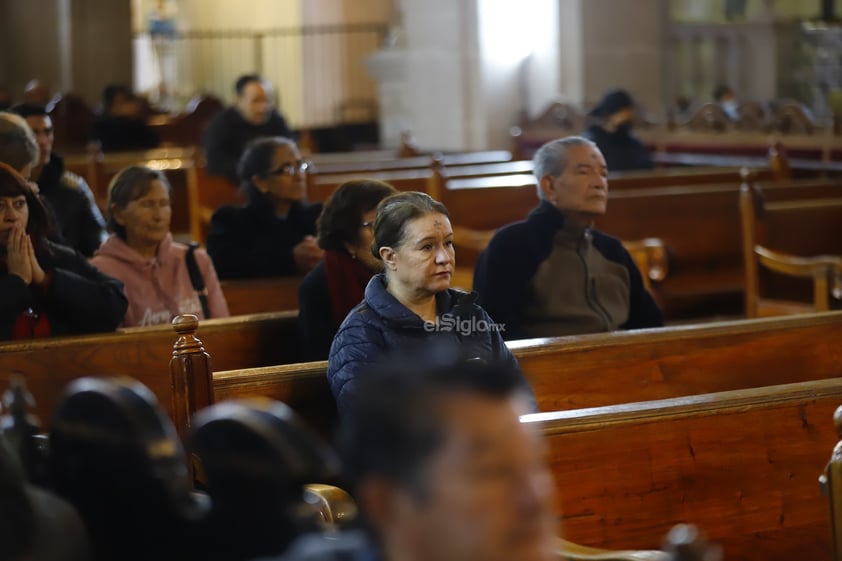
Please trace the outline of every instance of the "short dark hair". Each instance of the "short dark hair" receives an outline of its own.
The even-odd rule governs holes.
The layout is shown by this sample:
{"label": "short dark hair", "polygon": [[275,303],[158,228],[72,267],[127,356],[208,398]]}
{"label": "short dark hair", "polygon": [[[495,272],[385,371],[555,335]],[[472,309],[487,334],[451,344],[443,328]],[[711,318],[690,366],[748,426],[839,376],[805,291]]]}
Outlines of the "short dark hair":
{"label": "short dark hair", "polygon": [[126,84],[111,84],[104,87],[102,98],[103,109],[109,112],[118,96],[123,96],[129,98],[135,97],[133,92]]}
{"label": "short dark hair", "polygon": [[26,118],[36,116],[49,116],[49,114],[43,105],[24,102],[15,105],[10,108],[9,111],[18,115],[25,119]]}
{"label": "short dark hair", "polygon": [[108,229],[122,239],[126,240],[126,232],[125,227],[117,223],[113,216],[112,205],[122,209],[126,208],[129,203],[142,197],[151,190],[153,180],[160,180],[170,194],[172,188],[163,172],[142,166],[130,166],[120,171],[111,181],[108,188],[108,221],[107,225]]}
{"label": "short dark hair", "polygon": [[38,196],[27,183],[26,179],[10,165],[0,162],[0,197],[13,197],[24,196],[28,207],[29,215],[26,230],[30,236],[36,249],[42,247],[46,240],[50,226],[47,212]]}
{"label": "short dark hair", "polygon": [[241,96],[246,85],[252,82],[256,82],[263,83],[264,81],[260,75],[256,73],[251,73],[242,75],[236,80],[235,85],[235,90],[237,97]]}
{"label": "short dark hair", "polygon": [[297,150],[297,144],[291,139],[286,137],[276,136],[274,137],[260,137],[253,140],[247,145],[238,163],[237,169],[239,178],[243,184],[250,183],[254,176],[264,176],[270,173],[272,169],[273,157],[278,147],[286,145],[291,147]]}
{"label": "short dark hair", "polygon": [[334,191],[325,203],[317,220],[318,244],[324,250],[345,251],[345,242],[353,244],[358,243],[361,217],[366,213],[376,208],[383,199],[398,192],[394,187],[382,181],[366,179],[359,179],[345,182]]}
{"label": "short dark hair", "polygon": [[[371,476],[386,478],[416,493],[422,499],[426,489],[424,469],[443,443],[448,429],[441,406],[443,397],[462,394],[504,400],[524,391],[522,379],[514,368],[506,363],[456,357],[438,361],[438,366],[429,367],[429,358],[415,361],[403,358],[381,365],[361,376],[348,412],[339,428],[339,444],[349,488],[356,494],[361,482]],[[425,357],[429,357],[431,349],[426,348]],[[428,365],[414,368],[412,364]]]}
{"label": "short dark hair", "polygon": [[412,220],[432,212],[441,213],[449,218],[449,213],[445,205],[422,192],[411,191],[398,193],[382,200],[378,205],[374,231],[374,243],[372,247],[372,252],[376,258],[380,259],[379,247],[388,247],[397,248],[401,246],[404,240],[406,225]]}

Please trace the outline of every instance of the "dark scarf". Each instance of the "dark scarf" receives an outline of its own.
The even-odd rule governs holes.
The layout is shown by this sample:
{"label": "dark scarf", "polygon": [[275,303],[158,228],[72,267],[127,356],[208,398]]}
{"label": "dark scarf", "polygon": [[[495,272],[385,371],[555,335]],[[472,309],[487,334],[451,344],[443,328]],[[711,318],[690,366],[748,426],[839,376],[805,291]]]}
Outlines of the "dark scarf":
{"label": "dark scarf", "polygon": [[352,308],[363,300],[366,285],[374,273],[360,261],[341,251],[326,250],[324,256],[324,265],[331,302],[333,317],[337,326],[343,321]]}

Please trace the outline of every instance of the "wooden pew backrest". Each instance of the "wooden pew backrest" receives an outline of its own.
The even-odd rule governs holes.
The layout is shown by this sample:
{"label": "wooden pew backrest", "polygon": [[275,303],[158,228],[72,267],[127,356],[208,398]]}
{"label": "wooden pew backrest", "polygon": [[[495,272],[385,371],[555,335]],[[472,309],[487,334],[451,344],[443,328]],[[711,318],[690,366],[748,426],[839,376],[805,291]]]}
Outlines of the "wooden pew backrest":
{"label": "wooden pew backrest", "polygon": [[842,378],[579,410],[532,415],[522,418],[545,435],[563,514],[559,523],[566,536],[577,542],[600,547],[655,548],[671,525],[689,521],[705,529],[711,540],[723,544],[725,560],[763,559],[783,561],[795,558],[829,558],[831,548],[826,502],[822,499],[816,477],[835,438],[828,419],[842,399]]}
{"label": "wooden pew backrest", "polygon": [[258,279],[228,280],[221,281],[221,287],[225,296],[231,315],[241,315],[298,310],[298,289],[303,277],[297,276],[289,277],[274,277]]}
{"label": "wooden pew backrest", "polygon": [[[32,340],[23,342],[5,342],[0,345],[0,387],[5,387],[14,373],[22,373],[37,402],[35,411],[44,425],[48,425],[60,395],[71,380],[85,376],[103,376],[124,375],[133,377],[145,384],[157,397],[162,407],[172,413],[172,390],[166,369],[173,352],[174,332],[170,324],[155,327],[130,328],[118,333]],[[213,358],[213,368],[225,370],[247,366],[261,366],[295,361],[297,354],[296,348],[295,311],[206,320],[201,322],[197,333]]]}
{"label": "wooden pew backrest", "polygon": [[842,203],[842,197],[830,198],[814,198],[808,193],[800,200],[765,202],[764,189],[752,182],[745,182],[740,189],[740,210],[742,225],[742,247],[745,275],[745,304],[747,317],[754,317],[830,310],[842,297]]}

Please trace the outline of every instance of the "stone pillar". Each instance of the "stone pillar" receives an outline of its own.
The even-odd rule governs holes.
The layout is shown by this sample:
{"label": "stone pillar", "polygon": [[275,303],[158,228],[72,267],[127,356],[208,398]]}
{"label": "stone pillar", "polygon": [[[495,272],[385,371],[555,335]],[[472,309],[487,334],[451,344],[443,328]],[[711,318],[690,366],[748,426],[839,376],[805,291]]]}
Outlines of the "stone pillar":
{"label": "stone pillar", "polygon": [[405,100],[406,92],[405,73],[406,55],[404,49],[384,49],[367,57],[366,64],[369,74],[378,82],[379,110],[379,127],[380,145],[384,148],[396,148],[400,146],[402,132],[408,129]]}

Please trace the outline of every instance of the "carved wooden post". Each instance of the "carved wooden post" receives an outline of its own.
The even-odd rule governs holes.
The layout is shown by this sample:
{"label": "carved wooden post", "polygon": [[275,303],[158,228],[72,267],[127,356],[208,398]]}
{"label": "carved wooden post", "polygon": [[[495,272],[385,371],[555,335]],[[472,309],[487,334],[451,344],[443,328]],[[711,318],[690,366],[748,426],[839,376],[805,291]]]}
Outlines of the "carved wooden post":
{"label": "carved wooden post", "polygon": [[414,139],[409,131],[405,131],[401,133],[401,142],[398,154],[398,158],[405,158],[419,156],[421,152],[415,143]]}
{"label": "carved wooden post", "polygon": [[190,427],[192,415],[197,411],[214,403],[211,362],[210,356],[206,353],[202,343],[195,335],[198,325],[198,316],[190,314],[182,314],[173,319],[172,324],[179,336],[173,347],[173,354],[170,364],[170,372],[173,401],[172,403],[173,417],[176,429],[183,441]]}
{"label": "carved wooden post", "polygon": [[437,153],[432,156],[430,167],[432,174],[428,181],[427,192],[432,198],[438,201],[443,201],[443,195],[445,187],[443,156],[441,153]]}
{"label": "carved wooden post", "polygon": [[771,146],[768,153],[769,165],[771,171],[774,179],[779,180],[788,180],[792,178],[792,174],[789,163],[782,145],[779,141],[775,141]]}

